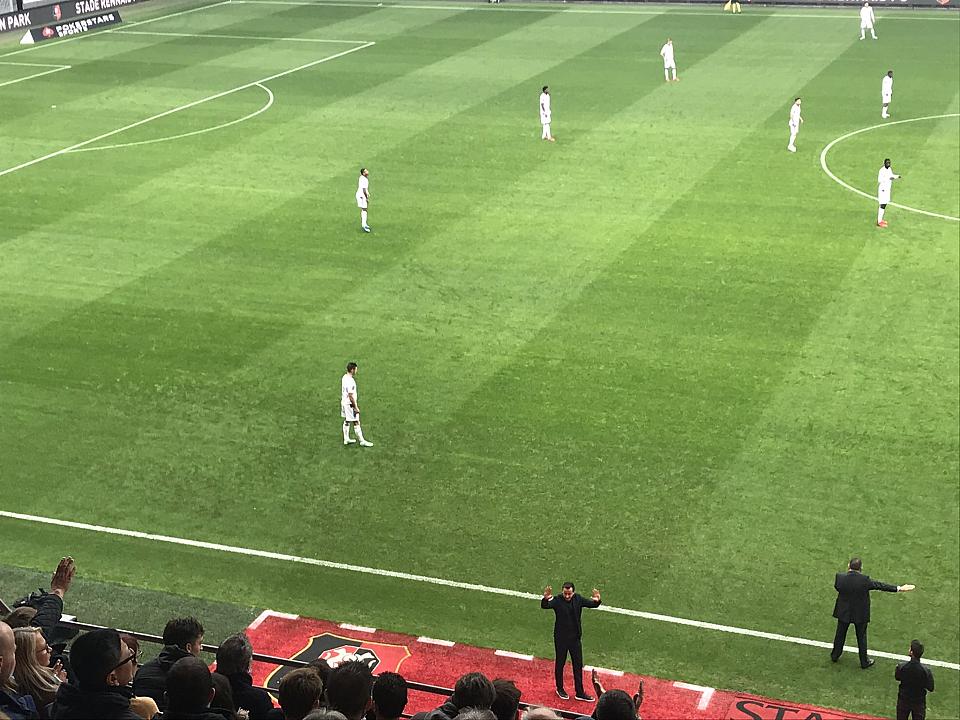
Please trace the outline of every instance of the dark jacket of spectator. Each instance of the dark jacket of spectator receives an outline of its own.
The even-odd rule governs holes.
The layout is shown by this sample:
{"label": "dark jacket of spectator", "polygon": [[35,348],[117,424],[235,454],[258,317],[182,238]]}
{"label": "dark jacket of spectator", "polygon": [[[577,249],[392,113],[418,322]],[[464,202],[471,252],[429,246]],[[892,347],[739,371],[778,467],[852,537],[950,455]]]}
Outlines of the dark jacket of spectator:
{"label": "dark jacket of spectator", "polygon": [[252,676],[246,672],[238,672],[225,675],[229,680],[233,695],[233,701],[236,709],[245,709],[249,711],[249,720],[265,720],[274,706],[269,693],[265,689],[253,686]]}
{"label": "dark jacket of spectator", "polygon": [[898,664],[895,669],[895,679],[900,682],[898,701],[904,703],[912,705],[925,705],[927,691],[934,691],[934,679],[931,671],[918,660],[913,659],[909,661]]}
{"label": "dark jacket of spectator", "polygon": [[413,720],[452,720],[460,713],[460,709],[452,700],[448,700],[436,709],[430,711],[418,713],[413,716]]}
{"label": "dark jacket of spectator", "polygon": [[105,686],[101,689],[93,691],[80,689],[74,685],[65,682],[59,688],[51,715],[54,720],[89,720],[93,718],[100,720],[143,720],[130,708],[130,702],[134,695],[133,691],[126,687],[112,686]]}
{"label": "dark jacket of spectator", "polygon": [[157,657],[141,666],[137,672],[133,682],[134,695],[152,697],[162,712],[166,707],[166,679],[170,669],[174,663],[182,658],[192,656],[186,650],[174,645],[165,645]]}
{"label": "dark jacket of spectator", "polygon": [[12,720],[36,720],[39,716],[33,698],[28,695],[21,695],[0,686],[0,714]]}
{"label": "dark jacket of spectator", "polygon": [[165,712],[158,716],[158,720],[229,720],[236,715],[222,708],[211,707],[200,711],[194,712],[176,711],[178,712],[169,711]]}

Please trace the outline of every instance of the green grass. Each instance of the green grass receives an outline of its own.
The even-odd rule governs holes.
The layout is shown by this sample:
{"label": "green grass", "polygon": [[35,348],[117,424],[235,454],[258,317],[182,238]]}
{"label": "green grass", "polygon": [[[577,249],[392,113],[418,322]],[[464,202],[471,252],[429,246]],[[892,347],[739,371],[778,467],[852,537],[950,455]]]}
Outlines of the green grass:
{"label": "green grass", "polygon": [[[374,46],[268,82],[274,106],[246,123],[169,142],[58,156],[0,177],[0,465],[5,509],[533,591],[566,578],[601,587],[609,604],[830,641],[833,576],[853,553],[881,580],[917,583],[916,594],[876,598],[870,645],[895,653],[920,636],[931,658],[960,658],[959,264],[957,223],[889,208],[887,231],[874,228],[876,205],[833,183],[819,168],[819,150],[841,134],[879,123],[879,78],[895,69],[894,120],[958,112],[960,25],[955,14],[887,13],[876,41],[858,42],[855,16],[826,10],[750,11],[734,18],[704,8],[513,5],[499,7],[232,4],[152,22],[132,30],[377,42]],[[80,560],[81,579],[229,603],[268,608],[550,655],[545,619],[518,600],[1,520],[0,564],[43,570],[68,551]],[[0,59],[69,64],[72,69],[0,88],[0,171],[160,113],[356,46],[325,43],[105,33]],[[606,615],[589,619],[587,654],[596,664],[856,711],[891,714],[892,660],[871,674],[829,664],[825,651]],[[870,193],[884,156],[905,176],[894,187],[894,202],[960,216],[957,118],[882,127],[847,139],[830,152],[831,170]],[[115,135],[90,146],[154,140],[223,124],[262,108],[268,95],[254,86]],[[366,453],[339,445],[338,379],[347,360],[356,359],[366,433],[377,445]],[[960,717],[958,673],[939,669],[930,717]],[[360,234],[353,194],[360,165],[371,168],[371,236]],[[543,83],[553,88],[555,145],[540,142],[535,100]],[[667,35],[674,37],[682,82],[665,86],[657,51]],[[797,94],[805,99],[798,154],[786,153],[788,107]],[[197,5],[152,3],[124,15],[142,20]],[[0,64],[0,83],[24,70]],[[116,624],[131,617],[120,598]],[[163,602],[145,620],[162,623]]]}

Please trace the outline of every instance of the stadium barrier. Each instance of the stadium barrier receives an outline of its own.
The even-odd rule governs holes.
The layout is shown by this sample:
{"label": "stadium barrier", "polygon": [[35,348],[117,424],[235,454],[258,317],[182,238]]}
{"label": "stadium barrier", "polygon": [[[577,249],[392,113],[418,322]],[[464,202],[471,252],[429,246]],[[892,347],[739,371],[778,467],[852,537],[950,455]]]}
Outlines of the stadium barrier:
{"label": "stadium barrier", "polygon": [[128,6],[142,3],[148,0],[78,0],[71,2],[49,3],[49,0],[41,0],[42,4],[25,0],[18,8],[14,7],[7,11],[3,10],[4,0],[0,0],[0,33],[26,30],[39,27],[66,23],[70,21],[99,15],[111,11],[115,11]]}
{"label": "stadium barrier", "polygon": [[[408,689],[442,697],[448,697],[453,694],[453,689],[421,683],[406,678]],[[297,668],[309,666],[307,662],[267,655],[254,652],[253,657],[254,661]],[[57,626],[84,632],[101,629],[106,626],[61,619]],[[119,632],[131,635],[141,641],[162,645],[164,644],[161,636],[141,632],[122,629],[118,629]],[[561,717],[571,720],[580,717],[579,713],[551,708],[555,712]],[[213,654],[217,652],[218,646],[204,643],[201,647],[203,651]],[[544,706],[526,703],[521,701],[519,705],[521,710]],[[278,695],[279,691],[274,688],[263,688],[272,694]],[[405,714],[401,717],[408,718],[412,716]]]}

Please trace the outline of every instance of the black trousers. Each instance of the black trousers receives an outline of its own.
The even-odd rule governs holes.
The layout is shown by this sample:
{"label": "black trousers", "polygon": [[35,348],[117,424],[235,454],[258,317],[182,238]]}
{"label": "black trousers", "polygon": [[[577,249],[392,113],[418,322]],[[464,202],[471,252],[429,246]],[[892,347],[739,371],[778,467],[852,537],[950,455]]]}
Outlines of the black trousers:
{"label": "black trousers", "polygon": [[568,653],[572,661],[575,690],[576,695],[584,695],[583,678],[583,663],[581,639],[577,637],[565,637],[554,635],[556,653],[555,672],[556,688],[561,691],[564,687],[563,674]]}
{"label": "black trousers", "polygon": [[[867,653],[867,623],[854,623],[859,653],[861,667],[866,667],[869,661]],[[850,623],[838,620],[836,633],[831,657],[834,661],[838,660],[842,653],[847,633]]]}
{"label": "black trousers", "polygon": [[898,699],[896,710],[896,716],[897,720],[908,720],[912,712],[912,720],[925,720],[925,702],[911,703],[905,702]]}

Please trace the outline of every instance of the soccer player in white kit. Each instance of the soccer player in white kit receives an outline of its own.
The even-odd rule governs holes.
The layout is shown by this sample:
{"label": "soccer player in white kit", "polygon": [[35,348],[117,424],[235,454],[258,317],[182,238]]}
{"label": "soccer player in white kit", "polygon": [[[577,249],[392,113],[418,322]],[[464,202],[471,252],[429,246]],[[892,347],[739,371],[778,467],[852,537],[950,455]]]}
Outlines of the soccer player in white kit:
{"label": "soccer player in white kit", "polygon": [[901,179],[900,175],[894,173],[891,168],[891,161],[888,157],[884,162],[878,173],[878,201],[879,205],[877,223],[877,227],[886,228],[889,224],[883,219],[886,206],[890,201],[892,185],[893,179]]}
{"label": "soccer player in white kit", "polygon": [[882,110],[881,117],[884,119],[889,118],[888,108],[892,99],[893,85],[893,71],[889,70],[882,80],[881,95],[882,93]]}
{"label": "soccer player in white kit", "polygon": [[660,54],[663,57],[665,82],[670,82],[670,72],[672,69],[673,81],[678,81],[672,38],[667,38],[666,43],[661,47]]}
{"label": "soccer player in white kit", "polygon": [[551,99],[548,86],[543,86],[539,101],[539,107],[540,119],[542,127],[542,132],[541,139],[555,142],[555,138],[552,135],[550,126],[552,117],[551,104]]}
{"label": "soccer player in white kit", "polygon": [[370,196],[369,189],[369,171],[365,168],[361,168],[356,195],[356,201],[361,213],[361,226],[363,231],[368,233],[372,231],[367,222],[368,212],[368,204]]}
{"label": "soccer player in white kit", "polygon": [[790,137],[787,149],[791,152],[796,152],[797,150],[795,143],[796,138],[803,120],[801,116],[801,98],[797,97],[794,103],[791,107],[789,121]]}
{"label": "soccer player in white kit", "polygon": [[859,12],[860,16],[860,40],[865,40],[865,30],[869,29],[872,37],[875,41],[877,37],[874,30],[875,17],[873,9],[868,2],[864,2]]}
{"label": "soccer player in white kit", "polygon": [[[346,367],[346,371],[341,380],[341,415],[344,419],[342,428],[344,445],[349,445],[358,442],[363,447],[372,447],[373,443],[366,441],[362,432],[359,415],[360,413],[357,402],[357,386],[355,378],[358,367],[356,363],[350,361]],[[354,427],[357,439],[350,438],[350,425]]]}

